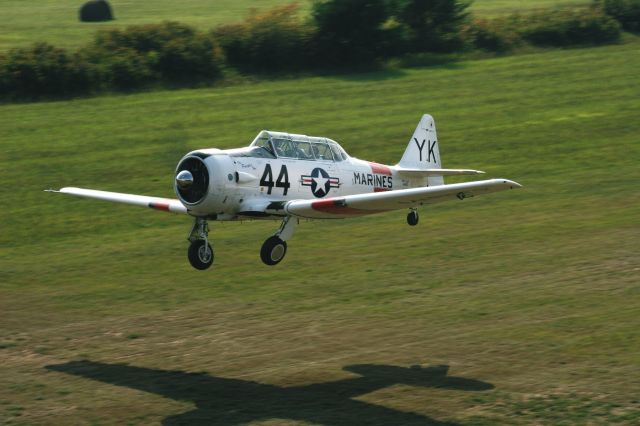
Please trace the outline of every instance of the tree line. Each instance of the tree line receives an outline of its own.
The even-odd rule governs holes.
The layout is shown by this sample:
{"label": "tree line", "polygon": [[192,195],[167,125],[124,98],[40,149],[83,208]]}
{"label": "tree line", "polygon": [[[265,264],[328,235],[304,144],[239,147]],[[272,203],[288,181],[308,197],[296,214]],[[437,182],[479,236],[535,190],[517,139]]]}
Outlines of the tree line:
{"label": "tree line", "polygon": [[391,59],[424,54],[447,54],[476,50],[503,53],[527,44],[556,47],[613,43],[619,40],[622,31],[640,31],[640,0],[596,0],[587,8],[539,11],[487,20],[473,18],[468,11],[469,3],[456,0],[315,0],[309,17],[300,18],[296,3],[261,12],[254,11],[242,22],[220,26],[209,31],[200,31],[182,23],[170,22],[99,31],[88,44],[74,51],[59,48],[43,42],[24,48],[13,49],[0,55],[0,98],[11,100],[78,96],[113,90],[128,91],[152,87],[189,87],[209,85],[235,72],[250,74],[369,70]]}

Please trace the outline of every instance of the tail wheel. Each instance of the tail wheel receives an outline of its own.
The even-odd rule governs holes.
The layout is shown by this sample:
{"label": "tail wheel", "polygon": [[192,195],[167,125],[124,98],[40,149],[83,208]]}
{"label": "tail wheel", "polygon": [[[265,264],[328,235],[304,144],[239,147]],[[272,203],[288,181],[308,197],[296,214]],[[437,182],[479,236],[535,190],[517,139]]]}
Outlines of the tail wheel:
{"label": "tail wheel", "polygon": [[275,265],[279,263],[284,257],[286,253],[287,249],[287,243],[276,236],[272,236],[265,241],[261,249],[260,255],[263,262],[267,265]]}
{"label": "tail wheel", "polygon": [[412,210],[408,213],[407,218],[407,222],[410,226],[414,226],[418,224],[419,220],[418,212],[416,210]]}
{"label": "tail wheel", "polygon": [[196,269],[200,270],[204,270],[208,268],[212,265],[214,258],[214,254],[211,245],[203,240],[196,240],[189,246],[188,253],[188,257],[191,265]]}

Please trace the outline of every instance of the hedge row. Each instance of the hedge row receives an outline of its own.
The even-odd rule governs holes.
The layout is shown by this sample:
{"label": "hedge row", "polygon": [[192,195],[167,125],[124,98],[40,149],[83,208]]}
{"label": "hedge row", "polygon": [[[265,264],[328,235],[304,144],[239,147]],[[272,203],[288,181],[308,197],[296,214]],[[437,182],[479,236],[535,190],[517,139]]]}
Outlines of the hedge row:
{"label": "hedge row", "polygon": [[631,32],[640,32],[640,0],[595,0],[596,7],[599,7],[603,9],[607,15],[611,16],[619,22],[624,30]]}
{"label": "hedge row", "polygon": [[5,55],[0,55],[0,92],[4,98],[25,99],[47,96],[53,97],[70,96],[106,90],[130,90],[158,84],[177,86],[209,83],[221,77],[222,54],[211,38],[185,25],[170,22],[161,24],[129,27],[123,30],[112,30],[99,32],[91,43],[74,53],[41,42],[28,48],[13,49]]}
{"label": "hedge row", "polygon": [[503,52],[525,43],[544,46],[562,46],[610,43],[619,40],[622,25],[630,29],[638,28],[640,6],[640,0],[603,0],[588,9],[561,11],[555,10],[488,20],[468,20],[465,4],[456,0],[349,0],[323,0],[315,2],[310,22],[298,19],[296,5],[279,7],[263,13],[253,12],[244,22],[219,27],[209,33],[199,32],[188,26],[171,22],[98,32],[91,43],[74,53],[43,43],[0,54],[0,98],[13,99],[71,96],[110,90],[133,90],[151,86],[183,86],[206,85],[222,78],[224,68],[232,68],[247,73],[292,72],[325,68],[369,68],[378,61],[410,54],[434,52],[438,53],[474,49]]}
{"label": "hedge row", "polygon": [[528,43],[536,46],[551,47],[566,47],[584,45],[594,45],[614,43],[620,39],[621,33],[621,26],[618,21],[598,7],[592,7],[583,9],[567,10],[554,10],[538,12],[527,15],[514,15],[489,21],[485,20],[474,20],[465,30],[465,34],[468,41],[473,48],[497,52],[503,52]]}

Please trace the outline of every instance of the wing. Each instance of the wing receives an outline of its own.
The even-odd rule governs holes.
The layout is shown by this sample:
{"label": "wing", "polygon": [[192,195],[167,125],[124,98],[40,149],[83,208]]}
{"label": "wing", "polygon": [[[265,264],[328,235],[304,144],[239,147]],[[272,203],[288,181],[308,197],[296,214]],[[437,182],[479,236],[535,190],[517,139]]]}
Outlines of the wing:
{"label": "wing", "polygon": [[90,198],[133,205],[150,208],[158,210],[176,213],[188,214],[187,209],[179,200],[120,193],[80,188],[70,187],[66,187],[59,190],[47,190],[47,192],[63,193],[81,197]]}
{"label": "wing", "polygon": [[483,194],[522,187],[518,183],[504,179],[487,180],[429,187],[424,187],[373,193],[352,195],[318,200],[294,200],[285,204],[285,211],[290,215],[307,218],[341,218],[378,213],[399,209],[405,209],[444,201],[467,198]]}

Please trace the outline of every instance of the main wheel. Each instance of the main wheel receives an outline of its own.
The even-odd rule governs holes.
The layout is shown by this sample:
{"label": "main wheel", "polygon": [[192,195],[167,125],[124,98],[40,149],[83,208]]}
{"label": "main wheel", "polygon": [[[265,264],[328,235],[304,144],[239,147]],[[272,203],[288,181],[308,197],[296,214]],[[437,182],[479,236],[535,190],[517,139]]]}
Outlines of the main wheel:
{"label": "main wheel", "polygon": [[195,269],[204,270],[208,268],[212,265],[214,259],[214,255],[212,247],[207,243],[203,240],[195,240],[189,247],[188,252],[188,256],[190,263]]}
{"label": "main wheel", "polygon": [[267,265],[275,265],[279,263],[284,257],[286,253],[287,249],[287,243],[276,236],[272,236],[265,241],[261,249],[260,255],[263,262]]}
{"label": "main wheel", "polygon": [[412,210],[408,213],[407,218],[407,222],[410,226],[414,226],[418,224],[419,218],[418,213],[416,210]]}

